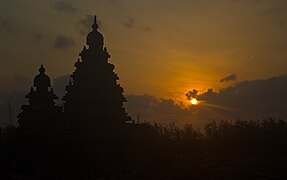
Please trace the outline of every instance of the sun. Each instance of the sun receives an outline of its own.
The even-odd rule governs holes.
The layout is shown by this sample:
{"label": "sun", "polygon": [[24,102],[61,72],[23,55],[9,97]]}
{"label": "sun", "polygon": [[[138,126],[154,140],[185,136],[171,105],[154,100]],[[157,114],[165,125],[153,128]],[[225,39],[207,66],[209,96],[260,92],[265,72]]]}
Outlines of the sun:
{"label": "sun", "polygon": [[198,102],[196,98],[192,98],[190,101],[192,105],[194,105],[198,104]]}

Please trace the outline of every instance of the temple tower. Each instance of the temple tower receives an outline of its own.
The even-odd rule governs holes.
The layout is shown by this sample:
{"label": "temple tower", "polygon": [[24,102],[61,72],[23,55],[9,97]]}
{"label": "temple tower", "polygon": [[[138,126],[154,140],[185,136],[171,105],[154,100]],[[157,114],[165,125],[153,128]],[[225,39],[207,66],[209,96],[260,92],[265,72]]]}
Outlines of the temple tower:
{"label": "temple tower", "polygon": [[39,70],[39,74],[34,78],[34,82],[33,86],[30,91],[25,97],[29,100],[29,105],[24,105],[21,107],[22,111],[18,116],[19,129],[23,132],[32,133],[48,133],[55,128],[57,123],[57,119],[59,119],[61,115],[61,107],[55,106],[54,100],[58,98],[54,93],[50,83],[50,78],[45,73],[45,69],[42,64]]}
{"label": "temple tower", "polygon": [[86,41],[88,48],[84,47],[79,55],[80,57],[75,64],[75,70],[72,75],[69,83],[66,87],[66,94],[63,99],[65,101],[64,108],[64,113],[69,122],[78,126],[89,126],[97,124],[124,124],[125,122],[130,120],[130,118],[125,111],[123,104],[126,100],[122,93],[123,93],[123,88],[117,83],[118,77],[113,71],[115,66],[107,61],[110,57],[104,44],[104,39],[102,34],[98,30],[98,26],[96,16],[92,28],[93,30],[88,35]]}

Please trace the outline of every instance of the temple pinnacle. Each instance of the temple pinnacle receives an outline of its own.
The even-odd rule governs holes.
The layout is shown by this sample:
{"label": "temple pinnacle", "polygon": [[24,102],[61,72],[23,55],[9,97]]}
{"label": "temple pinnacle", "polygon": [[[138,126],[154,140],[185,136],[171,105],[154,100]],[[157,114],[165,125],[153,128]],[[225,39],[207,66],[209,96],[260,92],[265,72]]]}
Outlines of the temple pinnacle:
{"label": "temple pinnacle", "polygon": [[95,15],[94,17],[94,24],[92,26],[93,30],[97,30],[98,28],[97,19]]}

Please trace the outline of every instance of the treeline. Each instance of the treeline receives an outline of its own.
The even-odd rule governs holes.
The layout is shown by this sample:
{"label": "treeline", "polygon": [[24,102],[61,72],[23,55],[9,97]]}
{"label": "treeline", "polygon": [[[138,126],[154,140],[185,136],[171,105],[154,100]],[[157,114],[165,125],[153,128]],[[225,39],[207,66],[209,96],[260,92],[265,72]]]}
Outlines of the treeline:
{"label": "treeline", "polygon": [[269,117],[261,120],[243,120],[239,119],[232,121],[223,120],[218,122],[214,121],[205,124],[203,132],[195,128],[190,124],[180,128],[173,124],[166,126],[162,126],[154,125],[153,127],[157,133],[164,139],[168,139],[176,147],[180,147],[181,150],[187,150],[186,154],[192,154],[188,152],[196,152],[201,154],[204,158],[209,157],[224,158],[234,157],[251,156],[259,156],[261,155],[265,157],[287,155],[287,122],[283,120]]}
{"label": "treeline", "polygon": [[206,124],[203,130],[196,129],[190,124],[180,128],[173,123],[166,126],[145,123],[139,124],[127,124],[120,128],[106,126],[98,128],[98,133],[84,132],[79,131],[54,133],[51,138],[48,133],[43,137],[30,135],[28,142],[22,134],[17,133],[17,128],[12,126],[0,129],[0,167],[1,165],[0,175],[11,178],[11,173],[23,179],[27,178],[50,179],[56,177],[60,179],[87,179],[91,178],[124,179],[148,179],[191,178],[200,179],[205,178],[220,179],[224,176],[229,178],[240,179],[260,176],[266,178],[276,175],[283,179],[287,176],[286,172],[287,158],[287,122],[279,119],[271,118],[265,118],[261,120],[243,120],[239,119],[232,121],[213,121]]}

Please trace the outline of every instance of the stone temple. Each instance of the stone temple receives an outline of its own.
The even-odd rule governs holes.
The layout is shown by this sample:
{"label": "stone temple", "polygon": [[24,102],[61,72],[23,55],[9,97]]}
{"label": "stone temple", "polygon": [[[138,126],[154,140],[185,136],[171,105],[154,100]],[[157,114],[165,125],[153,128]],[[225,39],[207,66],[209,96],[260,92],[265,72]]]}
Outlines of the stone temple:
{"label": "stone temple", "polygon": [[29,105],[24,105],[21,107],[22,111],[18,116],[19,128],[23,133],[27,133],[40,134],[50,133],[55,130],[55,126],[58,126],[59,120],[61,118],[61,114],[62,108],[58,106],[56,106],[54,100],[59,99],[54,93],[50,83],[50,78],[45,73],[45,69],[42,64],[39,70],[39,74],[34,78],[34,82],[33,86],[30,91],[25,97],[29,100]]}
{"label": "stone temple", "polygon": [[121,127],[131,120],[122,104],[127,101],[123,95],[123,88],[116,82],[120,79],[114,71],[115,66],[107,61],[110,57],[104,44],[104,39],[102,34],[98,30],[98,26],[96,16],[92,26],[92,30],[88,35],[86,41],[88,48],[84,47],[79,55],[80,57],[75,64],[75,70],[71,76],[69,83],[66,87],[66,93],[63,98],[64,104],[63,108],[55,105],[54,100],[58,99],[51,87],[50,78],[46,75],[43,65],[39,68],[39,74],[35,77],[33,86],[26,97],[29,99],[29,105],[22,105],[22,112],[18,115],[19,119],[19,130],[32,134],[38,133],[45,134],[55,134],[59,133],[70,134],[74,137],[77,132],[84,133],[92,133],[97,132],[98,135],[107,132],[106,127],[111,133],[116,129],[122,129],[116,127]]}
{"label": "stone temple", "polygon": [[95,17],[91,32],[87,35],[86,42],[89,48],[84,47],[79,55],[80,57],[75,64],[75,70],[71,76],[69,84],[66,87],[66,93],[63,99],[65,101],[64,106],[64,115],[66,118],[68,124],[78,126],[92,126],[98,124],[111,124],[115,125],[124,124],[128,121],[130,121],[130,118],[125,111],[123,104],[126,100],[123,94],[123,88],[116,81],[120,79],[114,71],[115,66],[107,61],[110,57],[106,47],[104,47],[104,39],[102,34],[98,30],[98,25]]}

